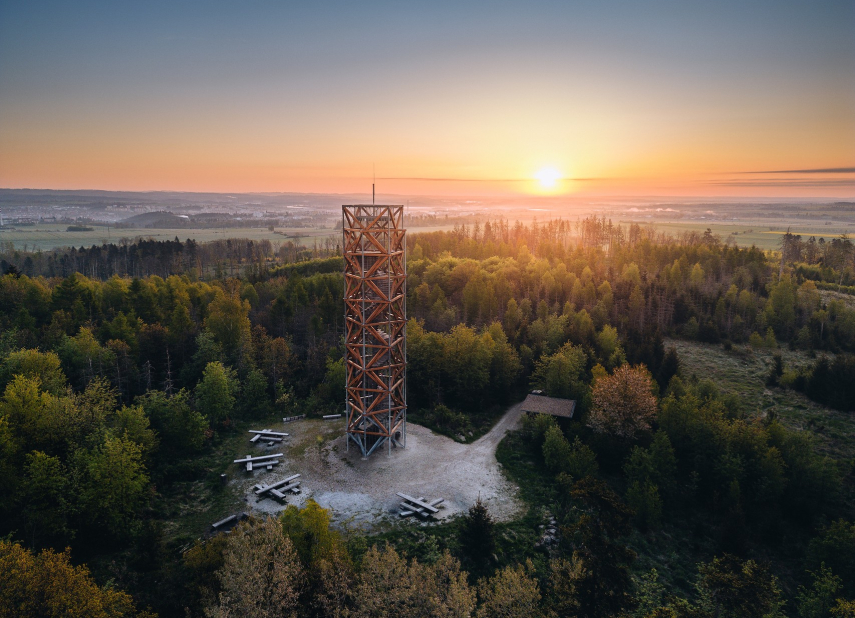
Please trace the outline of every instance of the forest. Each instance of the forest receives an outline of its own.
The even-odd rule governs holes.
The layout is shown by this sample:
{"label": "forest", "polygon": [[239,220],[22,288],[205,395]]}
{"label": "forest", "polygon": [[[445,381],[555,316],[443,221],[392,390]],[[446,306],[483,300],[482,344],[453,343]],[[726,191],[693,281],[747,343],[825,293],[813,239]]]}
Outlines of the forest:
{"label": "forest", "polygon": [[[438,525],[368,535],[334,526],[318,504],[286,508],[278,518],[250,518],[228,534],[176,536],[170,529],[169,487],[184,481],[219,482],[206,454],[248,422],[269,417],[340,412],[344,397],[342,261],[338,247],[269,246],[238,239],[205,244],[156,241],[39,253],[3,249],[0,282],[0,616],[562,616],[586,618],[855,617],[855,461],[828,452],[814,433],[778,418],[774,409],[754,410],[711,378],[687,372],[671,340],[691,341],[736,355],[772,354],[764,389],[787,389],[844,414],[855,411],[855,247],[845,235],[828,243],[786,234],[777,252],[737,247],[708,232],[668,236],[651,228],[592,217],[576,222],[556,220],[525,225],[500,219],[408,236],[408,419],[461,442],[472,442],[531,389],[578,401],[576,418],[529,417],[500,444],[497,457],[527,505],[524,517],[497,523],[479,500],[466,515]],[[783,350],[799,351],[810,362],[787,366]]]}

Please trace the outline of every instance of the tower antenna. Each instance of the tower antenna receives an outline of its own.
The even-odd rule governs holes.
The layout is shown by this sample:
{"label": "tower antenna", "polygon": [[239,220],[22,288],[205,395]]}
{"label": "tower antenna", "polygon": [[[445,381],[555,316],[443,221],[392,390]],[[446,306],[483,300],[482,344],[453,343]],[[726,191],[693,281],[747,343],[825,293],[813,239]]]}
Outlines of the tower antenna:
{"label": "tower antenna", "polygon": [[372,164],[373,181],[372,184],[372,205],[376,204],[375,203],[375,195],[376,173],[376,164]]}

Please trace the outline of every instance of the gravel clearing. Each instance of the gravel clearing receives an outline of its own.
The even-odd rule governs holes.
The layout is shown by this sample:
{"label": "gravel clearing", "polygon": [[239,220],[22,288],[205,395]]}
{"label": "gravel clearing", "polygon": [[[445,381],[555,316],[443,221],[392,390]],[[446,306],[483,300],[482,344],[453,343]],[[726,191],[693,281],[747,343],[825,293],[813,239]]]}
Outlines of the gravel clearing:
{"label": "gravel clearing", "polygon": [[288,503],[302,507],[310,498],[329,510],[334,524],[368,530],[401,520],[398,514],[400,499],[395,492],[431,499],[442,497],[445,501],[438,517],[444,519],[466,511],[480,497],[496,521],[508,521],[521,512],[522,506],[517,496],[518,488],[505,477],[495,457],[496,448],[506,433],[517,425],[521,415],[520,404],[513,405],[488,433],[472,444],[461,444],[413,423],[407,424],[407,448],[392,448],[391,456],[385,451],[375,453],[365,461],[352,444],[349,452],[345,451],[344,420],[302,420],[286,424],[264,425],[275,431],[285,431],[291,434],[285,443],[270,447],[248,444],[234,459],[246,453],[257,455],[269,452],[285,453],[282,463],[269,472],[265,470],[249,473],[234,468],[231,472],[233,488],[245,496],[250,512],[276,514],[286,507],[270,498],[258,499],[252,487],[258,483],[271,483],[294,474],[301,474],[302,494],[288,497]]}

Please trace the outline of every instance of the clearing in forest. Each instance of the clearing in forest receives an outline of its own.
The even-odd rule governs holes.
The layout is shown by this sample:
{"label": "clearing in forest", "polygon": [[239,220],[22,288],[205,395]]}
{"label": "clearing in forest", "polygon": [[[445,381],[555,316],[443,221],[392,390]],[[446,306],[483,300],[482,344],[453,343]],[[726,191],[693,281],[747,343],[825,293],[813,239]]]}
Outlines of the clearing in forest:
{"label": "clearing in forest", "polygon": [[855,458],[855,416],[849,413],[832,410],[812,401],[799,392],[781,387],[766,387],[766,379],[773,366],[773,355],[780,352],[786,371],[807,366],[815,362],[806,352],[784,348],[774,350],[762,349],[754,350],[747,346],[735,346],[728,352],[721,346],[681,340],[667,340],[664,346],[677,348],[682,373],[686,378],[693,376],[712,380],[722,392],[738,394],[746,415],[753,416],[774,412],[781,421],[790,428],[809,431],[817,436],[819,450],[837,459]]}
{"label": "clearing in forest", "polygon": [[522,509],[517,487],[505,477],[495,456],[496,448],[506,433],[517,425],[521,415],[520,404],[513,405],[488,433],[472,444],[461,444],[413,423],[407,424],[407,449],[394,448],[390,457],[384,450],[363,461],[355,446],[345,452],[344,418],[330,421],[304,420],[264,427],[292,434],[284,445],[258,446],[249,443],[249,435],[235,458],[247,454],[260,455],[269,451],[285,453],[282,462],[271,471],[244,472],[235,465],[230,467],[231,483],[239,493],[245,496],[248,512],[275,514],[286,506],[268,497],[258,500],[253,488],[257,483],[270,483],[294,474],[301,474],[301,494],[288,497],[287,503],[302,507],[310,498],[329,510],[335,524],[368,528],[398,520],[400,498],[396,492],[433,499],[445,498],[438,517],[444,519],[466,511],[480,497],[496,521],[506,521],[514,518]]}

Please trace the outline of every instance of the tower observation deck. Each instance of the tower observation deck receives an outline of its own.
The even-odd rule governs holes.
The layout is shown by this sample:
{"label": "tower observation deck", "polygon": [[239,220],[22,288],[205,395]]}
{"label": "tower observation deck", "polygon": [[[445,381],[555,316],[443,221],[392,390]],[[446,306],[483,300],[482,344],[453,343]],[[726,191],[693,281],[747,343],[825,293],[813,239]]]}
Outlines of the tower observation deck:
{"label": "tower observation deck", "polygon": [[364,457],[385,446],[390,454],[393,445],[405,447],[406,443],[406,256],[403,206],[375,205],[346,205],[342,207],[345,289],[345,342],[347,446],[354,442]]}

